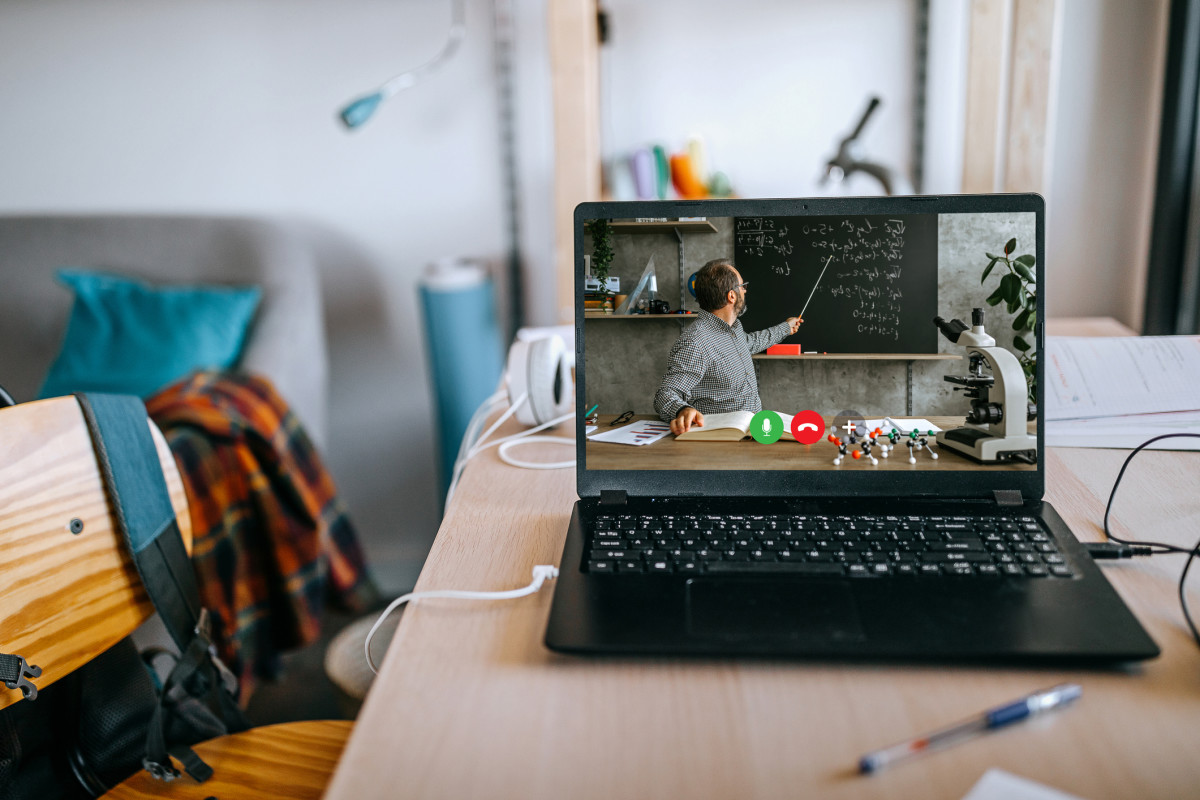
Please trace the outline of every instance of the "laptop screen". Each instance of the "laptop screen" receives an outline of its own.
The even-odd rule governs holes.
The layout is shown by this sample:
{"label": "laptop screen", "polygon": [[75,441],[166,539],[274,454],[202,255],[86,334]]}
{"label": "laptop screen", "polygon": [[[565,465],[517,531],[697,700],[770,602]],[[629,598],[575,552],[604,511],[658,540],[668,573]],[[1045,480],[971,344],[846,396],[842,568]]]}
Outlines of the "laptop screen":
{"label": "laptop screen", "polygon": [[925,486],[931,477],[913,478],[914,473],[1036,473],[1039,454],[1037,410],[1041,198],[1027,195],[941,199],[896,198],[679,203],[585,204],[576,211],[579,396],[585,470],[626,472],[629,482],[671,472],[686,487],[689,473],[831,473],[817,481],[767,479],[776,486],[824,486],[848,472],[854,485]]}

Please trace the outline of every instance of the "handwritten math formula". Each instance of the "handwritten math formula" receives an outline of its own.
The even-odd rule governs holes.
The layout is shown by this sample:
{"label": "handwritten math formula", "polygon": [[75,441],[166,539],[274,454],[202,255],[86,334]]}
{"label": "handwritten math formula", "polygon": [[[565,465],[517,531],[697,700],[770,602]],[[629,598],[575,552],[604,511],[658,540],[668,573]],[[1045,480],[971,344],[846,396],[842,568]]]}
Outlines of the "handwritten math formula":
{"label": "handwritten math formula", "polygon": [[[823,343],[822,333],[830,338],[829,351],[840,345],[865,352],[899,352],[902,343],[936,351],[936,335],[915,329],[921,322],[933,328],[926,318],[926,307],[936,307],[936,217],[874,215],[847,217],[817,216],[736,218],[734,230],[735,263],[745,278],[758,280],[759,293],[750,295],[749,304],[767,305],[777,316],[792,296],[803,298],[817,286],[805,320],[813,325],[798,335],[808,350],[808,342]],[[818,285],[817,277],[827,260],[830,266]]]}

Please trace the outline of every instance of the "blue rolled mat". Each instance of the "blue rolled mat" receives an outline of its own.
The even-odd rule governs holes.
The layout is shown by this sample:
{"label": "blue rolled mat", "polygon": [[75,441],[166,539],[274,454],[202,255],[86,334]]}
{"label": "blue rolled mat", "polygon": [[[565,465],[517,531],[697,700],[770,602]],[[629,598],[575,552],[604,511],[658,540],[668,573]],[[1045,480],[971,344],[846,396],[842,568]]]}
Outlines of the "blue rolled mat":
{"label": "blue rolled mat", "polygon": [[425,329],[425,336],[435,395],[438,448],[442,494],[447,489],[461,440],[472,415],[482,402],[496,391],[504,363],[500,329],[495,305],[493,281],[479,268],[462,262],[440,262],[422,278],[419,290]]}

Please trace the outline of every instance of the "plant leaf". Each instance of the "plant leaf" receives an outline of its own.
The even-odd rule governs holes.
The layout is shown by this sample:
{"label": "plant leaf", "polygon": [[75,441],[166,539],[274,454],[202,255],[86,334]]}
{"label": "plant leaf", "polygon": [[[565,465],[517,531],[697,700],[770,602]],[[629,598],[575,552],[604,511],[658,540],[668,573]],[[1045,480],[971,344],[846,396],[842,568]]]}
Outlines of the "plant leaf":
{"label": "plant leaf", "polygon": [[1019,331],[1026,329],[1028,326],[1028,320],[1030,313],[1027,309],[1018,314],[1013,323],[1013,329]]}
{"label": "plant leaf", "polygon": [[1036,263],[1035,256],[1028,254],[1017,257],[1014,261],[1032,269]]}
{"label": "plant leaf", "polygon": [[1035,276],[1027,265],[1019,260],[1012,262],[1015,272],[1029,282],[1035,281]]}
{"label": "plant leaf", "polygon": [[998,260],[1002,257],[989,253],[985,253],[986,257],[994,261]]}
{"label": "plant leaf", "polygon": [[1035,309],[1029,311],[1029,317],[1027,321],[1027,326],[1031,329],[1036,328],[1037,318],[1037,313]]}
{"label": "plant leaf", "polygon": [[1005,256],[1009,255],[1016,249],[1017,241],[1015,238],[1011,238],[1005,246],[1004,250]]}
{"label": "plant leaf", "polygon": [[1024,352],[1030,349],[1030,346],[1021,336],[1017,336],[1013,338],[1013,343],[1016,348],[1021,351]]}
{"label": "plant leaf", "polygon": [[1003,298],[1003,287],[1001,286],[996,289],[985,301],[988,305],[993,306],[997,305]]}
{"label": "plant leaf", "polygon": [[993,256],[989,264],[983,272],[981,279],[981,284],[986,280],[990,273],[993,269],[999,259]]}
{"label": "plant leaf", "polygon": [[1003,291],[1003,297],[1010,305],[1021,300],[1021,287],[1020,280],[1016,275],[1009,273],[1002,277],[1000,286]]}

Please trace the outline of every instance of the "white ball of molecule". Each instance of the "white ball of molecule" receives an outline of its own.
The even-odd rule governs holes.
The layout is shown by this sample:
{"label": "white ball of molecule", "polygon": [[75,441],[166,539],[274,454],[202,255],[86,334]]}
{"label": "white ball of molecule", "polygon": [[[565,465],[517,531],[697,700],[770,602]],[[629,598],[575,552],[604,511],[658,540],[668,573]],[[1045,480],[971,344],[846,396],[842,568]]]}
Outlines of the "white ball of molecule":
{"label": "white ball of molecule", "polygon": [[936,452],[932,452],[932,449],[930,452],[932,459],[937,460],[939,456]]}
{"label": "white ball of molecule", "polygon": [[910,456],[908,460],[908,463],[912,464],[916,464],[916,460],[915,456],[911,455]]}
{"label": "white ball of molecule", "polygon": [[871,463],[874,465],[878,465],[878,459],[871,457]]}
{"label": "white ball of molecule", "polygon": [[840,464],[842,460],[840,457],[833,459],[833,465],[836,466],[840,465]]}

